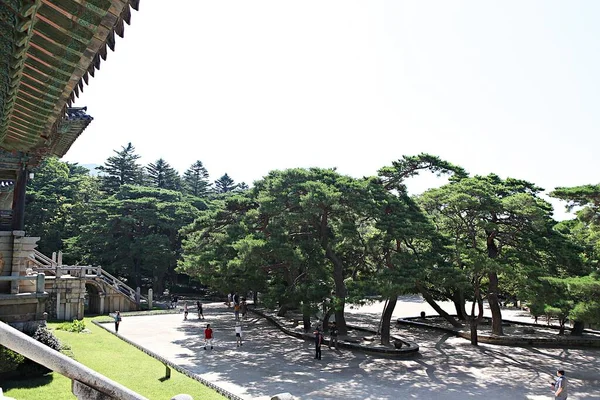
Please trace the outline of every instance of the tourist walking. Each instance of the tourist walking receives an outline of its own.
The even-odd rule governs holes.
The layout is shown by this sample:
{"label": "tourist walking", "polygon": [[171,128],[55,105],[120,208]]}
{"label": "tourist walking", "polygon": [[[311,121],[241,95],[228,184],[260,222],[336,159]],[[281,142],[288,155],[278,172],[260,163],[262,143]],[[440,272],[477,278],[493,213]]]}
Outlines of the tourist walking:
{"label": "tourist walking", "polygon": [[240,306],[241,308],[242,319],[246,319],[246,317],[248,309],[247,303],[245,298],[243,298]]}
{"label": "tourist walking", "polygon": [[321,347],[323,340],[323,336],[319,328],[316,328],[318,329],[314,332],[315,338],[315,359],[321,360]]}
{"label": "tourist walking", "polygon": [[330,326],[330,340],[328,348],[329,346],[330,349],[333,343],[335,350],[338,350],[338,329],[336,323],[337,322],[332,322]]}
{"label": "tourist walking", "polygon": [[237,322],[235,327],[236,343],[237,347],[239,347],[243,345],[242,340],[242,328],[241,323]]}
{"label": "tourist walking", "polygon": [[554,395],[555,400],[567,400],[567,381],[564,370],[557,370],[556,374],[557,376],[554,383],[552,383],[552,388]]}
{"label": "tourist walking", "polygon": [[200,319],[204,320],[203,310],[203,306],[201,302],[199,301],[197,301],[198,317]]}
{"label": "tourist walking", "polygon": [[226,303],[227,307],[230,307],[231,306],[232,298],[232,293],[228,293],[227,297],[227,301]]}
{"label": "tourist walking", "polygon": [[188,314],[189,312],[187,302],[184,302],[184,320],[187,320],[188,318]]}
{"label": "tourist walking", "polygon": [[213,331],[210,326],[210,324],[207,324],[207,326],[205,330],[204,331],[204,335],[205,341],[204,350],[207,350],[207,346],[210,345],[210,348],[212,351],[213,347]]}
{"label": "tourist walking", "polygon": [[115,332],[118,332],[119,327],[121,320],[121,316],[119,311],[116,311],[116,313],[114,317],[115,325]]}
{"label": "tourist walking", "polygon": [[234,312],[235,320],[238,321],[239,321],[240,307],[241,306],[237,303],[234,303]]}

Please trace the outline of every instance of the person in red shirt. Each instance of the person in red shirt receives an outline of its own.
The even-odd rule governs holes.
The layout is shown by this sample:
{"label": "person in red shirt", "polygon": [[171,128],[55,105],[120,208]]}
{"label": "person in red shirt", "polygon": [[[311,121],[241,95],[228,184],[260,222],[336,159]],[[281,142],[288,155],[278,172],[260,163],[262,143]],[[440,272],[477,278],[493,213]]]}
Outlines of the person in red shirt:
{"label": "person in red shirt", "polygon": [[210,324],[207,324],[207,328],[204,330],[204,334],[205,342],[204,350],[207,350],[207,345],[210,344],[211,351],[213,348],[213,331],[210,327]]}

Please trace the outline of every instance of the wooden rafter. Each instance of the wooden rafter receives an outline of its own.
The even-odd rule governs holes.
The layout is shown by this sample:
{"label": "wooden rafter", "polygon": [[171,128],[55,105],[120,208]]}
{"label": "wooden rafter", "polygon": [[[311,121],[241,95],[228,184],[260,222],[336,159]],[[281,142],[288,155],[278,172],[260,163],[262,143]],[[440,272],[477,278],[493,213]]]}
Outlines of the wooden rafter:
{"label": "wooden rafter", "polygon": [[130,23],[131,9],[138,9],[140,0],[0,0],[0,148],[10,152],[19,151],[34,154],[38,158],[48,154],[63,156],[92,119],[84,113],[67,115],[67,109],[89,81],[89,75],[94,76],[95,70],[100,68],[100,60],[107,58],[107,49],[115,48],[115,35],[123,36],[124,23]]}

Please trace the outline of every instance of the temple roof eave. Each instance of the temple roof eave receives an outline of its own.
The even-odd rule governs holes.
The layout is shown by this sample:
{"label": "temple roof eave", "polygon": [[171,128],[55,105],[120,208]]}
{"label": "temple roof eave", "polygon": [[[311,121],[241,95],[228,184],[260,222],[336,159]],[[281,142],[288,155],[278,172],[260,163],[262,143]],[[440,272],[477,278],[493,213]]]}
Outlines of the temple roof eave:
{"label": "temple roof eave", "polygon": [[88,115],[75,117],[66,112],[84,86],[100,67],[101,61],[106,59],[108,48],[115,50],[115,34],[123,37],[124,23],[130,24],[131,9],[138,10],[139,0],[37,0],[33,2],[24,0],[0,0],[0,148],[7,151],[30,153],[36,157],[51,155],[63,156],[92,120]]}

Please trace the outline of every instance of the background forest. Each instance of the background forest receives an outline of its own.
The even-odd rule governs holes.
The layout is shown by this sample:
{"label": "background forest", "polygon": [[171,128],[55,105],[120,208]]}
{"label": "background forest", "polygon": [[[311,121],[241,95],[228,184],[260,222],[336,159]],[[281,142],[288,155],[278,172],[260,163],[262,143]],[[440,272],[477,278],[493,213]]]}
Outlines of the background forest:
{"label": "background forest", "polygon": [[[571,319],[576,335],[588,324],[600,324],[600,279],[598,260],[600,248],[600,185],[555,189],[550,195],[567,201],[567,207],[577,207],[576,219],[558,222],[552,218],[552,206],[540,196],[543,189],[527,181],[494,175],[471,176],[462,168],[427,154],[403,158],[380,169],[377,176],[357,179],[339,174],[335,170],[315,168],[273,171],[249,187],[244,183],[237,183],[226,174],[213,182],[200,160],[181,175],[162,159],[142,167],[134,147],[129,144],[116,151],[93,176],[86,168],[49,157],[37,168],[27,190],[26,229],[29,236],[40,236],[39,250],[48,255],[61,249],[64,264],[100,266],[134,287],[153,288],[156,294],[192,278],[219,292],[261,293],[261,301],[285,314],[289,309],[301,310],[307,327],[318,310],[334,315],[341,333],[345,332],[344,304],[364,302],[366,298],[387,301],[382,317],[382,342],[389,342],[390,320],[399,294],[418,293],[454,326],[469,325],[476,336],[477,325],[482,321],[484,300],[490,305],[494,333],[502,334],[501,304],[509,301],[526,303],[534,315],[549,315],[563,326]],[[448,183],[417,196],[409,196],[404,182],[424,171],[447,175]],[[448,315],[436,303],[444,299],[455,302],[456,315]]]}

